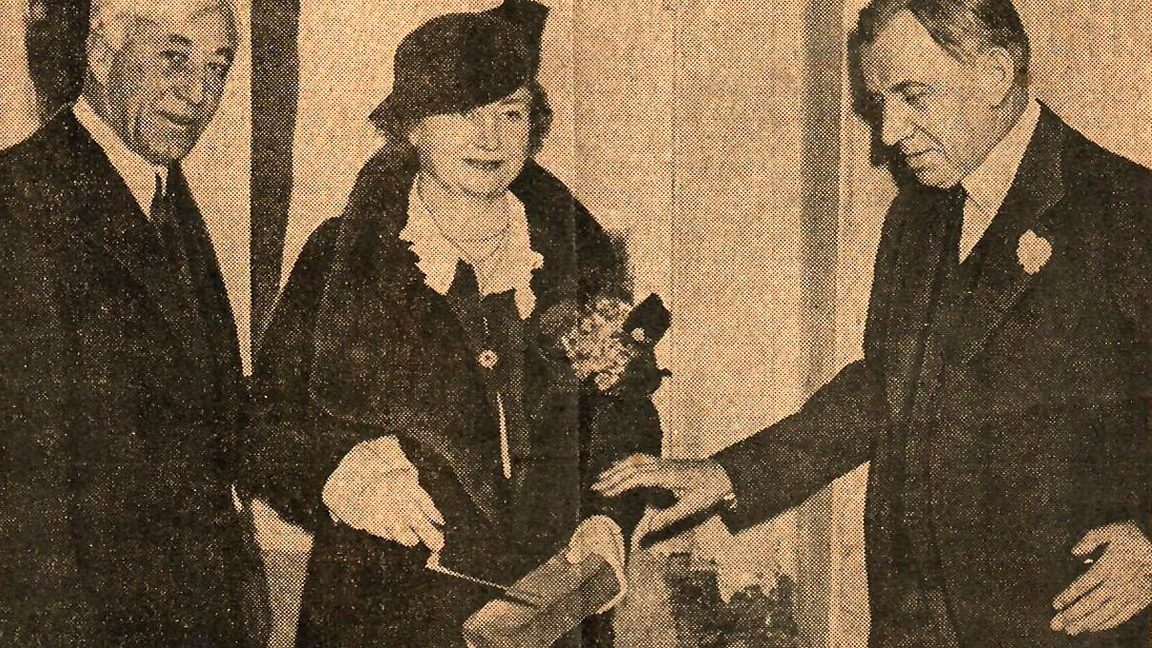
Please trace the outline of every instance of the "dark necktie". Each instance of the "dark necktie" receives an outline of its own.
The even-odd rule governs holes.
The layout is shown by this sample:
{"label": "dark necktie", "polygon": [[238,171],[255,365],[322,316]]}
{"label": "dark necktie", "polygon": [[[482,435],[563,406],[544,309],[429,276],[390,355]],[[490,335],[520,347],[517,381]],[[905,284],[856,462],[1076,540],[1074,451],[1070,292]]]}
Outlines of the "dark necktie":
{"label": "dark necktie", "polygon": [[944,297],[946,305],[953,305],[957,299],[961,299],[970,286],[978,271],[980,262],[979,241],[964,259],[960,260],[960,251],[965,223],[965,209],[969,195],[961,184],[948,191],[946,214],[945,237],[946,252]]}
{"label": "dark necktie", "polygon": [[150,219],[157,233],[162,253],[168,262],[176,280],[174,284],[174,296],[185,301],[186,305],[192,305],[196,303],[187,249],[179,212],[175,204],[171,187],[175,179],[176,173],[174,168],[169,168],[167,187],[158,173],[155,177],[155,190],[151,205]]}
{"label": "dark necktie", "polygon": [[947,192],[946,203],[946,210],[945,241],[950,250],[949,259],[956,264],[960,264],[960,244],[964,226],[965,210],[968,195],[962,184],[958,184]]}

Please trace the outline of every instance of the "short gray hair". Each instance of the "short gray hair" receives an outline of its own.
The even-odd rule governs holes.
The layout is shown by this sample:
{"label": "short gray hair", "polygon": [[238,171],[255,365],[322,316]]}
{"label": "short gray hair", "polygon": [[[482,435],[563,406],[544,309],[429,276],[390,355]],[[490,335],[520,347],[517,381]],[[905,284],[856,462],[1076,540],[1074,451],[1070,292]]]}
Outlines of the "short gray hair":
{"label": "short gray hair", "polygon": [[115,51],[121,49],[128,34],[128,30],[135,20],[141,19],[160,23],[165,19],[176,15],[190,16],[214,8],[223,8],[228,10],[235,20],[235,8],[232,0],[92,0],[90,12],[90,35],[100,35]]}
{"label": "short gray hair", "polygon": [[993,46],[1007,51],[1013,62],[1016,82],[1021,85],[1027,82],[1031,55],[1029,39],[1020,17],[1011,0],[873,0],[860,11],[857,24],[851,38],[852,49],[874,42],[879,32],[899,11],[907,11],[913,15],[940,47],[959,60],[968,61],[974,55]]}

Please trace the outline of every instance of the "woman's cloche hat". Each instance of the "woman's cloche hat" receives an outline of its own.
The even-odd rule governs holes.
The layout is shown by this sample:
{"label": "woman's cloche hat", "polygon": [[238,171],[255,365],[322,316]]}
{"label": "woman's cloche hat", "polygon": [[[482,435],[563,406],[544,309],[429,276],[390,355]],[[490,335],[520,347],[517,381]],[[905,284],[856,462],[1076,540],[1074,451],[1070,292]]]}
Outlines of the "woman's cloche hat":
{"label": "woman's cloche hat", "polygon": [[401,124],[438,114],[464,112],[500,99],[535,79],[539,62],[541,37],[549,8],[531,0],[507,0],[498,8],[476,13],[453,13],[431,19],[403,38],[394,57],[394,79],[392,91],[369,116],[375,124]]}

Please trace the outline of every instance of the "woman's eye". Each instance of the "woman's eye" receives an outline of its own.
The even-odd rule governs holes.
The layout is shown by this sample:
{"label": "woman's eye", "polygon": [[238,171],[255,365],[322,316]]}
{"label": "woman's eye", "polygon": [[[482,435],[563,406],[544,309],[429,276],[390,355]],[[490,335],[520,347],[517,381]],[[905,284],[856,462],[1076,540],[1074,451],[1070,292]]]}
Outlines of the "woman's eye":
{"label": "woman's eye", "polygon": [[187,63],[189,56],[182,52],[170,50],[165,50],[160,52],[161,57],[165,59],[166,62],[173,66],[182,66]]}
{"label": "woman's eye", "polygon": [[523,119],[524,115],[522,111],[518,110],[510,110],[503,113],[506,119],[519,121]]}

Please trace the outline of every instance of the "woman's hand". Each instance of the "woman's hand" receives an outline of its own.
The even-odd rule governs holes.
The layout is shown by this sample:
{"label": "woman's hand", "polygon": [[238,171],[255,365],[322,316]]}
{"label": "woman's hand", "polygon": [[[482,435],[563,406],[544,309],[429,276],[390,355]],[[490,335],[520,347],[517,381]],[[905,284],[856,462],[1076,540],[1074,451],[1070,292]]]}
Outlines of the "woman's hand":
{"label": "woman's hand", "polygon": [[334,520],[379,537],[412,547],[423,542],[433,553],[439,552],[444,546],[443,534],[438,527],[444,525],[444,519],[428,494],[419,484],[417,471],[401,450],[395,437],[389,436],[359,443],[344,457],[323,488],[322,500],[329,509]]}
{"label": "woman's hand", "polygon": [[592,556],[599,556],[613,569],[619,584],[619,593],[610,601],[599,609],[597,613],[602,613],[614,607],[627,593],[627,579],[625,569],[625,545],[622,531],[619,525],[610,518],[598,514],[581,521],[570,540],[566,557],[570,564],[577,564]]}

